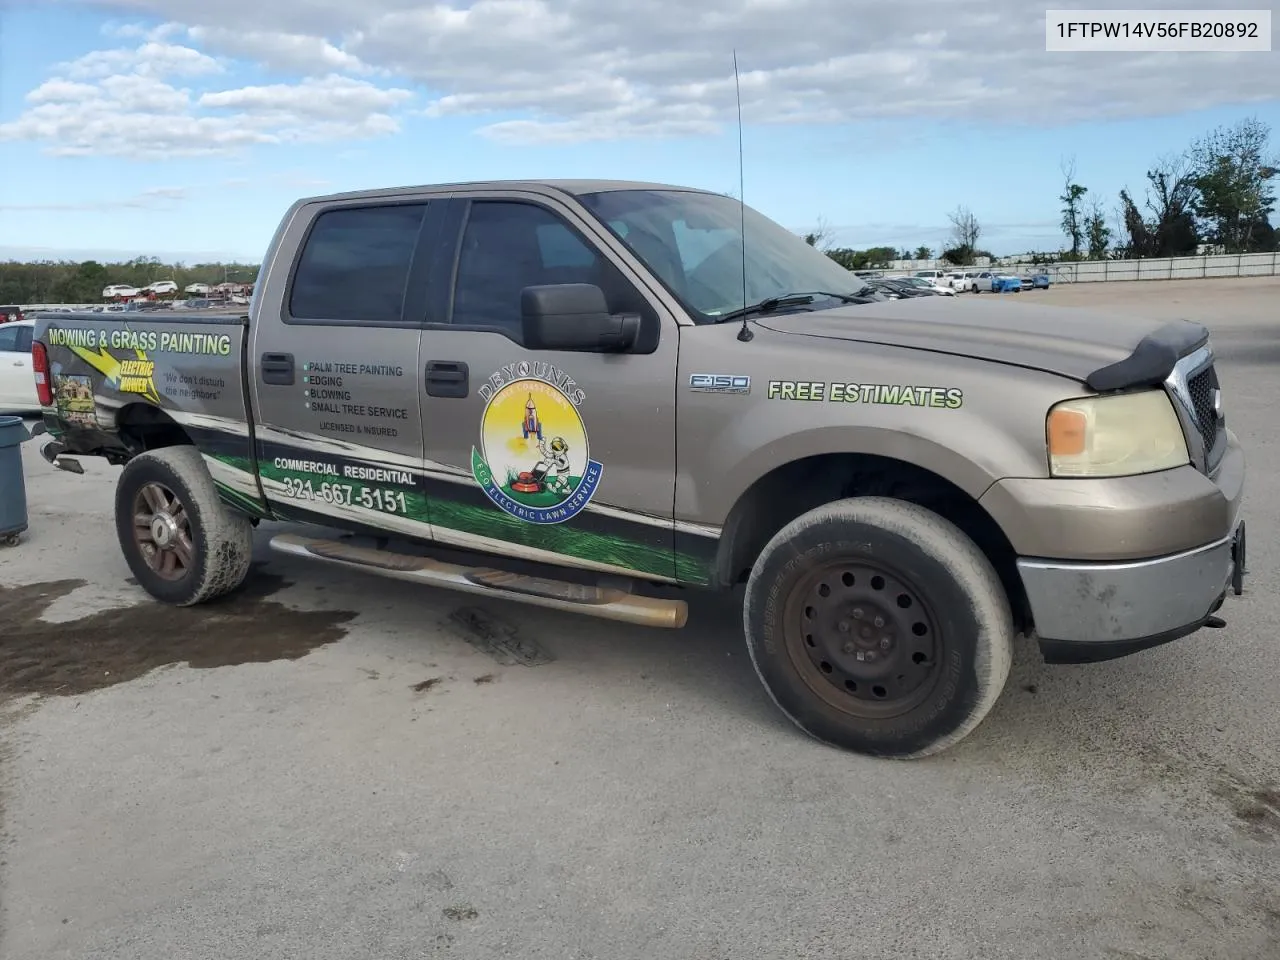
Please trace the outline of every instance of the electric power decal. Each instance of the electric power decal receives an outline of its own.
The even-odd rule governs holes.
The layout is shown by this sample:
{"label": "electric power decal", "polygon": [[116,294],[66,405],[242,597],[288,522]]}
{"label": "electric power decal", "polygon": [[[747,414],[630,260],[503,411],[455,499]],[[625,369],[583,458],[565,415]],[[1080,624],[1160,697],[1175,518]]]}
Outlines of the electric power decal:
{"label": "electric power decal", "polygon": [[[540,524],[560,523],[575,516],[590,502],[600,483],[604,466],[590,459],[587,430],[571,396],[553,383],[534,377],[523,377],[509,381],[489,394],[481,419],[479,448],[472,449],[472,475],[491,501],[503,511],[520,520]],[[575,393],[580,402],[583,396],[580,390]]]}

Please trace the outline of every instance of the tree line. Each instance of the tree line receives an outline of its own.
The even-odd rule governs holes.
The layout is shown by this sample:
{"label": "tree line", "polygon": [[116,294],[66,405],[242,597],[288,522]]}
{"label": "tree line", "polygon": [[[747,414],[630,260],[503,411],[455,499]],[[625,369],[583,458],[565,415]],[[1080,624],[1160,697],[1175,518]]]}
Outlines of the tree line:
{"label": "tree line", "polygon": [[[1140,197],[1127,186],[1119,191],[1116,205],[1109,211],[1102,197],[1077,181],[1075,158],[1062,164],[1061,226],[1066,242],[1061,250],[1030,253],[1032,264],[1079,260],[1159,258],[1196,255],[1204,244],[1226,255],[1280,250],[1280,236],[1269,220],[1277,202],[1274,183],[1280,171],[1280,161],[1270,147],[1270,126],[1252,117],[1214,129],[1191,142],[1182,152],[1161,157],[1145,173],[1146,186]],[[923,245],[911,251],[884,246],[861,250],[832,246],[830,228],[821,224],[804,238],[849,269],[884,268],[895,260],[933,260],[931,248]],[[949,214],[950,233],[937,258],[958,266],[992,254],[978,246],[983,227],[969,207],[959,206]]]}
{"label": "tree line", "polygon": [[139,257],[128,261],[115,263],[60,261],[21,262],[13,261],[0,263],[0,304],[65,303],[101,303],[103,289],[110,284],[125,284],[140,288],[161,280],[173,280],[178,286],[180,298],[184,288],[193,283],[217,284],[222,282],[251,283],[257,278],[259,266],[237,263],[168,264],[154,258]]}
{"label": "tree line", "polygon": [[1062,229],[1068,243],[1059,260],[1193,256],[1205,244],[1224,254],[1239,254],[1275,251],[1280,238],[1269,220],[1277,202],[1273,183],[1280,170],[1280,164],[1270,147],[1270,126],[1255,118],[1245,118],[1230,126],[1221,126],[1192,141],[1184,151],[1159,158],[1146,173],[1146,187],[1139,201],[1127,187],[1120,190],[1113,227],[1108,224],[1105,209],[1097,199],[1086,200],[1090,190],[1076,181],[1074,159],[1063,166]]}

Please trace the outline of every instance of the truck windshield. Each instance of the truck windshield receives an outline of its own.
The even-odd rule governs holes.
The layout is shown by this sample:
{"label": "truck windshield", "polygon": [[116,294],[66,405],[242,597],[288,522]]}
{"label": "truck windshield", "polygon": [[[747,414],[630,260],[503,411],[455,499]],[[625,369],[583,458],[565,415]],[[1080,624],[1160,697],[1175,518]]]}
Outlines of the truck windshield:
{"label": "truck windshield", "polygon": [[[715,323],[718,317],[744,306],[742,213],[738,201],[722,195],[673,190],[620,190],[583,194],[579,199],[658,277],[700,323]],[[799,291],[826,291],[849,296],[868,289],[866,283],[795,234],[747,206],[745,213],[746,259],[746,304]],[[818,299],[805,309],[841,305],[838,299]]]}

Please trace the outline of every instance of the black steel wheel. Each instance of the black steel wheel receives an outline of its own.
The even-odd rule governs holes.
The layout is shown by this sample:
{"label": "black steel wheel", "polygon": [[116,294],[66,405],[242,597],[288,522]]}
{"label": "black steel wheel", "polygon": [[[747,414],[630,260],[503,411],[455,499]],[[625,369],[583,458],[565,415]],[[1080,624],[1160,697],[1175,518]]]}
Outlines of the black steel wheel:
{"label": "black steel wheel", "polygon": [[749,651],[758,676],[777,705],[796,725],[823,742],[874,756],[913,758],[937,753],[968,735],[986,716],[1006,682],[1012,658],[1013,619],[999,577],[979,548],[949,521],[921,507],[892,499],[867,497],[837,501],[802,515],[775,535],[755,562],[747,587],[743,620]]}
{"label": "black steel wheel", "polygon": [[790,591],[782,634],[794,664],[813,691],[839,709],[872,719],[894,717],[910,710],[928,697],[940,677],[938,621],[928,606],[926,595],[905,576],[882,564],[855,556],[818,564]]}

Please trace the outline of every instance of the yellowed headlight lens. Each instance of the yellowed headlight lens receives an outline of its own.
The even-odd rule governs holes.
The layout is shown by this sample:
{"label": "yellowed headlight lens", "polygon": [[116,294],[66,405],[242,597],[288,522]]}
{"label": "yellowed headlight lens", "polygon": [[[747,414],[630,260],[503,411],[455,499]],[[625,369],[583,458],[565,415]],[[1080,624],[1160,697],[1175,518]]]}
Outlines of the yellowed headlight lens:
{"label": "yellowed headlight lens", "polygon": [[1046,423],[1046,437],[1051,475],[1061,477],[1101,477],[1134,475],[1158,471],[1189,463],[1189,454],[1181,426],[1168,394],[1160,388],[1133,393],[1096,396],[1065,401],[1051,408]]}

